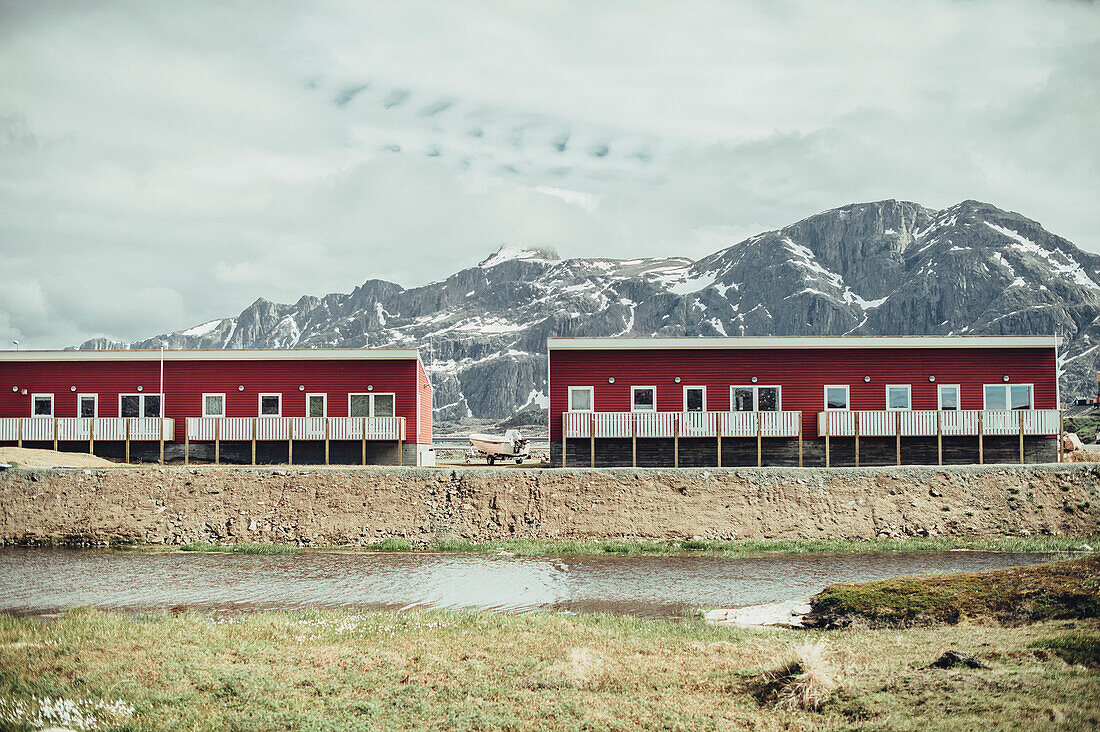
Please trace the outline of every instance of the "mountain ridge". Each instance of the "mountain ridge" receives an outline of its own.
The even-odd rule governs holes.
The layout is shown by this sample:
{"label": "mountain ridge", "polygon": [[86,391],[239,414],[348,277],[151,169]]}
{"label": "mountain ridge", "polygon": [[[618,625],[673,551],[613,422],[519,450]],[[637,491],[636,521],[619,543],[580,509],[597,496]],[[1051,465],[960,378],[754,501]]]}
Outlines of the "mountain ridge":
{"label": "mountain ridge", "polygon": [[849,204],[815,214],[782,228],[757,234],[697,260],[681,257],[608,258],[586,257],[560,258],[552,248],[500,248],[478,264],[431,283],[408,289],[387,280],[368,279],[348,293],[303,296],[292,305],[259,298],[237,315],[131,343],[92,338],[78,348],[155,347],[165,341],[170,348],[419,347],[434,381],[437,420],[500,419],[546,407],[545,340],[552,336],[735,336],[742,332],[753,335],[935,335],[962,334],[1063,335],[1063,399],[1093,392],[1096,350],[1100,343],[1100,260],[1020,214],[972,199],[938,211],[907,200]]}

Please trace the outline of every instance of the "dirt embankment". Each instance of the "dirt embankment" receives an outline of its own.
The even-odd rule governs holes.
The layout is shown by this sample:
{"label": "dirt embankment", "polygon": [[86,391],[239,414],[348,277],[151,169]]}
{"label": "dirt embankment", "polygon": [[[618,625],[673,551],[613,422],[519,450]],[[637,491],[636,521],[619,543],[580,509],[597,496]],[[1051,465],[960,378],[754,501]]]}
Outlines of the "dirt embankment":
{"label": "dirt embankment", "polygon": [[1062,465],[1009,467],[813,469],[627,469],[515,470],[351,469],[287,470],[228,468],[147,468],[96,470],[10,470],[0,473],[0,541],[7,543],[132,541],[156,544],[241,541],[286,542],[308,545],[367,544],[392,535],[422,542],[450,536],[470,539],[737,538],[864,538],[924,535],[1088,535],[1100,532],[1100,465]]}

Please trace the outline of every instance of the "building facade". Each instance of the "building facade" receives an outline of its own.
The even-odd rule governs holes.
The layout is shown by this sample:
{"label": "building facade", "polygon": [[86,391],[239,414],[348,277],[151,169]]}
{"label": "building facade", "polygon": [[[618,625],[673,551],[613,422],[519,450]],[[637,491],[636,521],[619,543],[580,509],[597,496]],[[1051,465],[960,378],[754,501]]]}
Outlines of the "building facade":
{"label": "building facade", "polygon": [[373,464],[421,465],[432,462],[432,388],[416,350],[354,349],[312,349],[308,350],[0,351],[0,444],[82,451],[124,460],[205,460],[234,463]]}
{"label": "building facade", "polygon": [[1058,461],[1061,415],[1059,408],[1056,337],[946,336],[942,337],[774,337],[605,339],[595,338],[549,338],[550,458],[555,466],[668,466],[941,464]]}

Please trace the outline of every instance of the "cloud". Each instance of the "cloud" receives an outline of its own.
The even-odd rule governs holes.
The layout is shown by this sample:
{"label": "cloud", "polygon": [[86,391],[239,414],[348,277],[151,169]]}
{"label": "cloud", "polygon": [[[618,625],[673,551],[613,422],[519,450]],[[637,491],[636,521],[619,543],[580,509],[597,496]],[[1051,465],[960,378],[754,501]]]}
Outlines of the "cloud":
{"label": "cloud", "polygon": [[64,346],[98,334],[130,340],[235,313],[258,297],[294,302],[300,294],[345,291],[374,276],[414,286],[475,263],[498,246],[552,245],[564,255],[703,255],[757,231],[853,201],[901,197],[939,208],[972,197],[1025,213],[1085,248],[1100,252],[1100,149],[1093,129],[1100,114],[1100,17],[1092,3],[934,0],[923,3],[687,0],[673,3],[335,2],[247,4],[206,1],[161,4],[121,1],[0,3],[0,337],[42,347]]}

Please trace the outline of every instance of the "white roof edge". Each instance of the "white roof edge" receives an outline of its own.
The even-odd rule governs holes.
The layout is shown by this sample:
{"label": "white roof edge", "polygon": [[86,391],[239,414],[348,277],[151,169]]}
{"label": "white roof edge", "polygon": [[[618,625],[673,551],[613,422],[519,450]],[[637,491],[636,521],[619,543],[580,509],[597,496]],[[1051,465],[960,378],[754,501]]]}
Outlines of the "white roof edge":
{"label": "white roof edge", "polygon": [[706,337],[600,338],[549,338],[547,342],[548,350],[641,350],[664,349],[797,349],[892,348],[1053,348],[1062,345],[1061,336],[977,336],[805,336],[783,337],[761,336],[738,336],[719,338]]}
{"label": "white roof edge", "polygon": [[[204,350],[164,349],[163,356],[165,361],[269,360],[419,360],[419,352],[415,349],[208,349]],[[71,361],[159,361],[162,352],[158,349],[136,350],[78,350],[0,351],[0,362]]]}

